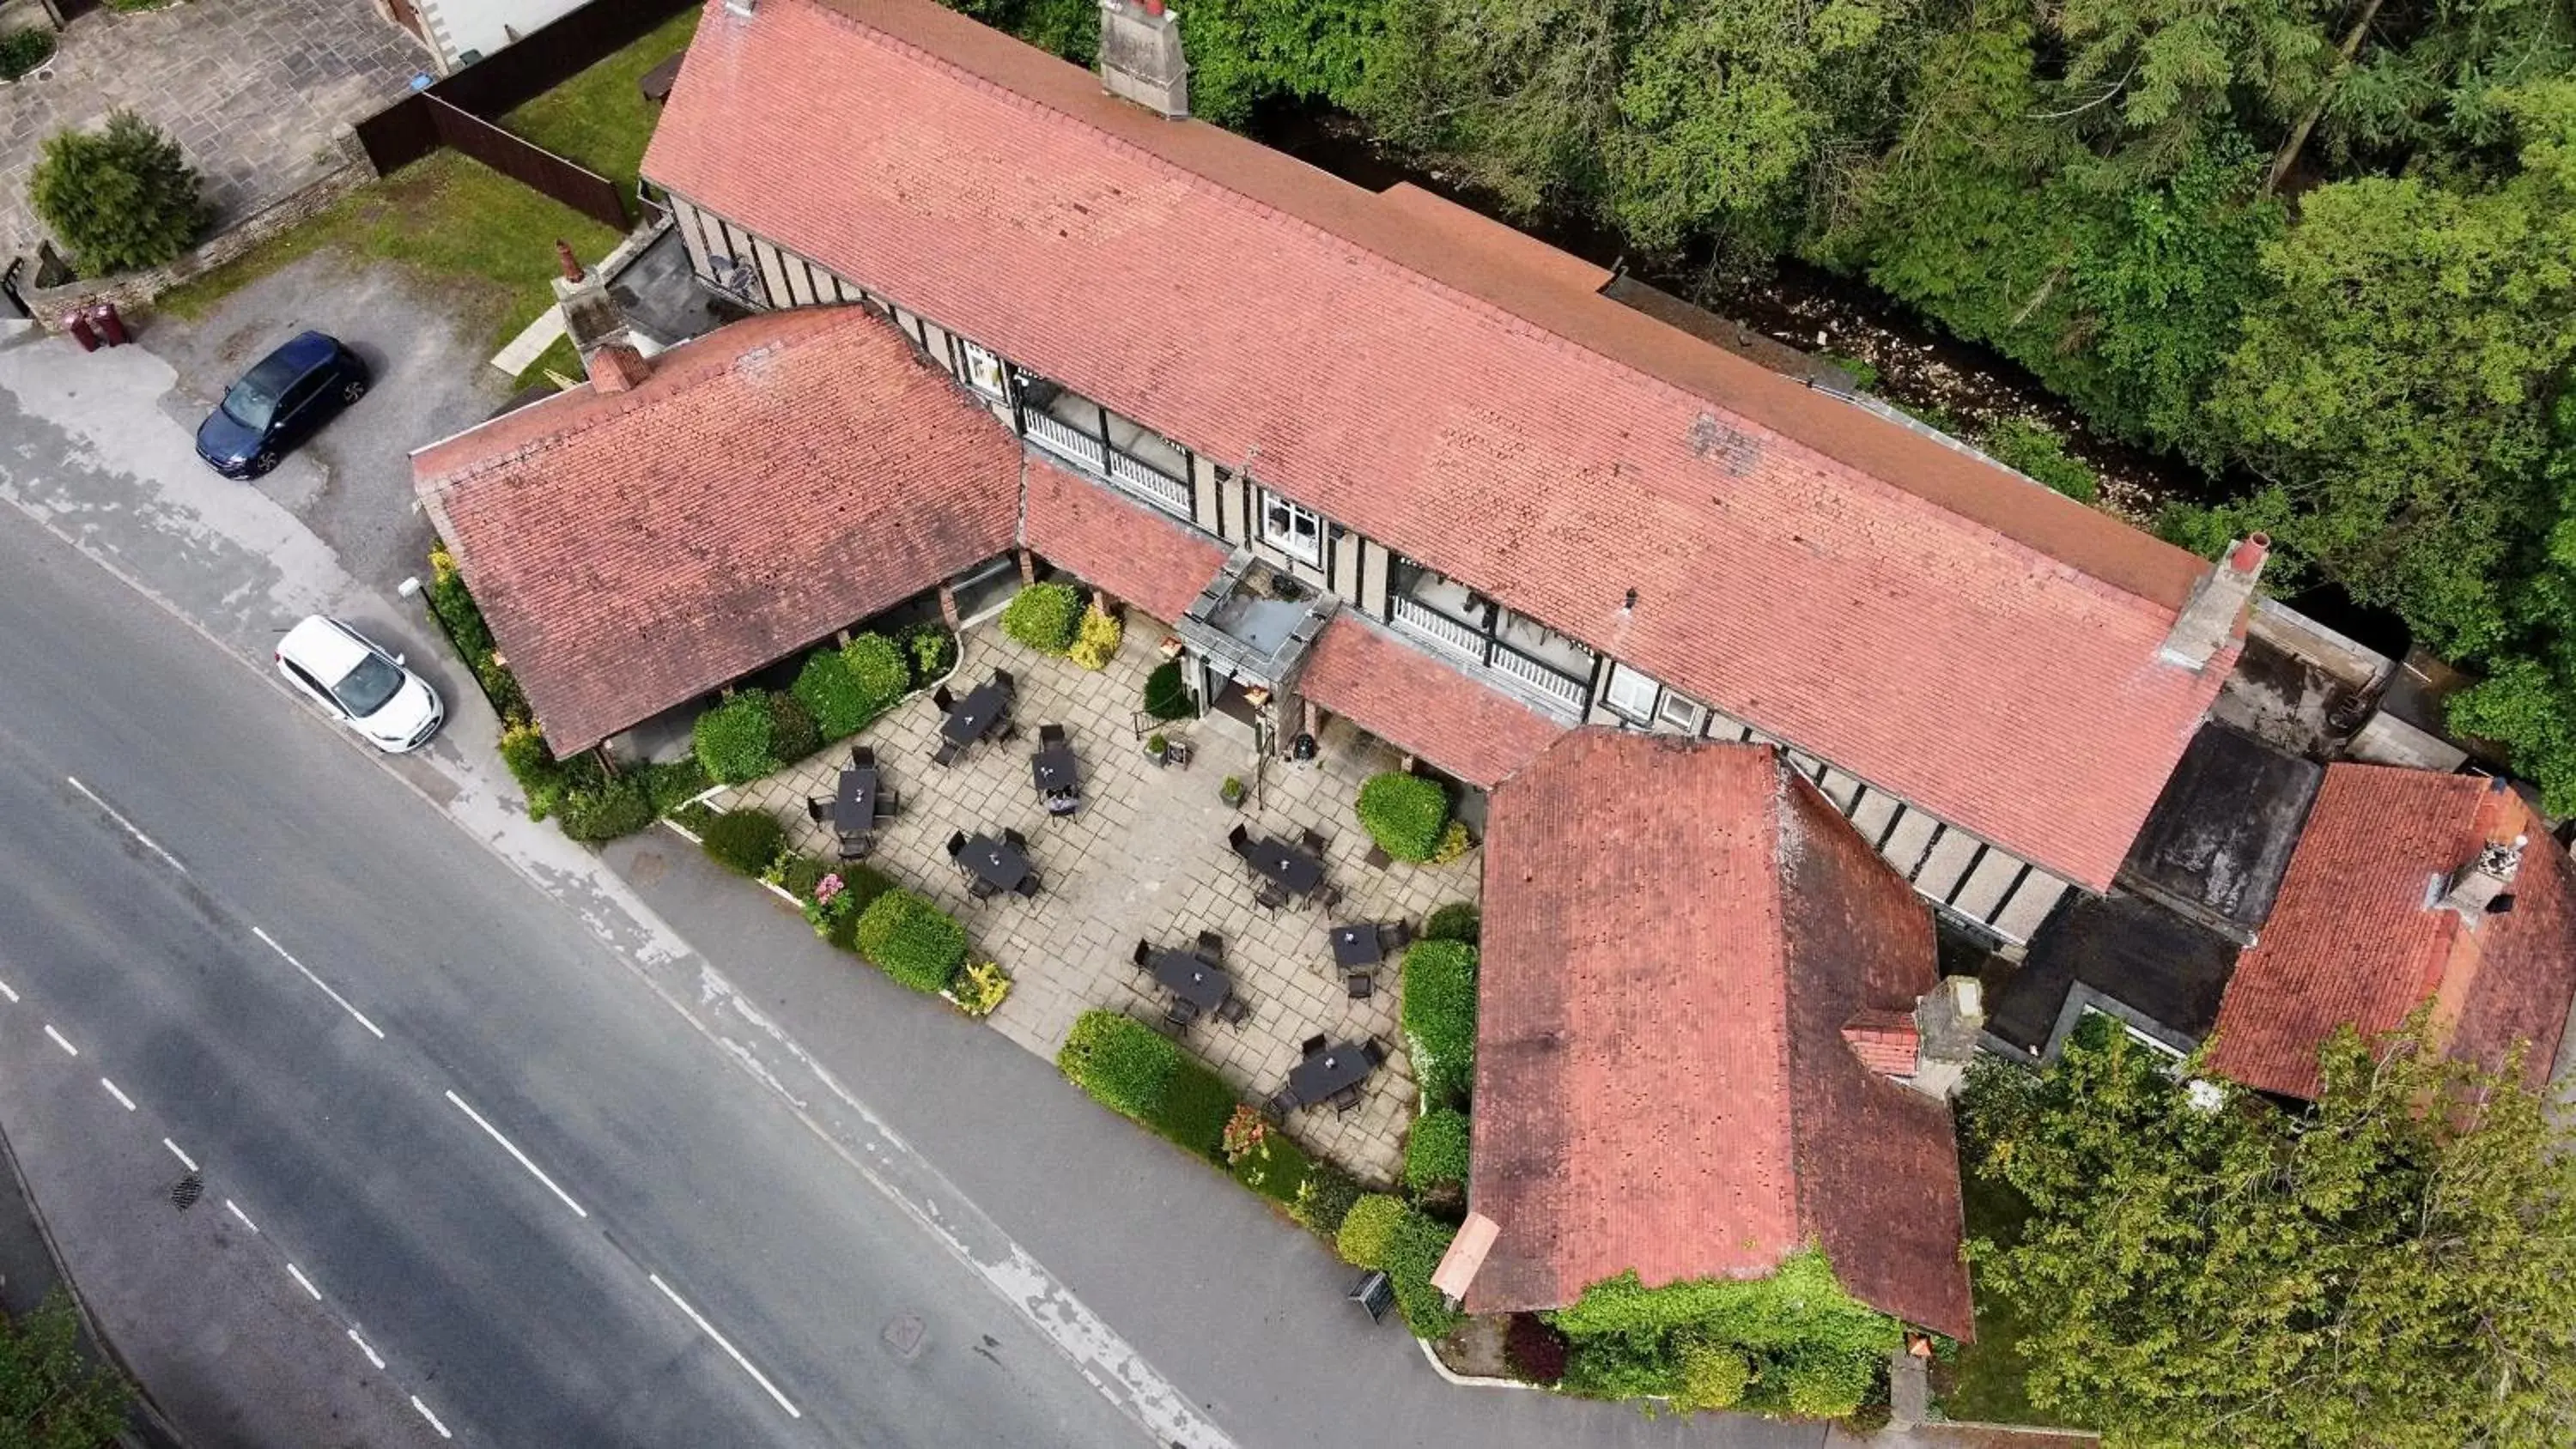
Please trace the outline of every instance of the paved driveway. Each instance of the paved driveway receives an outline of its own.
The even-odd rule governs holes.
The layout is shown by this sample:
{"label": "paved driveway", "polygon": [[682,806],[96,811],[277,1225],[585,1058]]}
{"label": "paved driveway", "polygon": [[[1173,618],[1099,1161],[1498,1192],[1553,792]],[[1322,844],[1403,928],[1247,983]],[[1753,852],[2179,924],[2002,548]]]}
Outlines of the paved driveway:
{"label": "paved driveway", "polygon": [[92,125],[115,107],[130,108],[176,137],[190,163],[202,173],[221,226],[326,173],[333,129],[373,113],[403,94],[413,76],[427,69],[428,54],[364,0],[195,0],[156,11],[125,15],[102,8],[68,27],[49,73],[0,90],[0,259],[32,252],[43,230],[26,205],[24,183],[45,138],[64,128]]}

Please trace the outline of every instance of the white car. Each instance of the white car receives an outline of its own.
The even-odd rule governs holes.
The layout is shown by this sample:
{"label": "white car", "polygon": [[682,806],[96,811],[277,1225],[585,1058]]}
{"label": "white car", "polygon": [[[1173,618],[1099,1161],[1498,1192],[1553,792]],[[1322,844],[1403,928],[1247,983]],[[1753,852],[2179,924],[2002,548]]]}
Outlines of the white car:
{"label": "white car", "polygon": [[403,657],[389,653],[341,622],[318,614],[304,619],[285,634],[274,653],[278,669],[289,682],[389,754],[407,752],[424,745],[444,721],[443,704],[431,686],[405,669]]}

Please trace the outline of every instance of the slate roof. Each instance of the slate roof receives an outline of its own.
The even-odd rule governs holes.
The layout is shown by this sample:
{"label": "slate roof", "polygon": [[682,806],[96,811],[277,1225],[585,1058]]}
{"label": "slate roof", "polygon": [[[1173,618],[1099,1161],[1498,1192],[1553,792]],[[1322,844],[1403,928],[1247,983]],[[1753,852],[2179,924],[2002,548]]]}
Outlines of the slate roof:
{"label": "slate roof", "polygon": [[[2329,765],[2262,938],[2242,955],[2219,1008],[2210,1066],[2243,1085],[2307,1099],[2319,1090],[2317,1050],[2340,1024],[2352,1022],[2367,1036],[2392,1030],[2417,1006],[2435,1000],[2435,1036],[2452,1052],[2495,1069],[2519,1040],[2533,1043],[2524,1071],[2536,1086],[2551,1070],[2576,988],[2576,898],[2569,857],[2502,780],[2351,763]],[[2511,889],[2514,909],[2466,923],[2456,911],[2430,908],[2448,877],[2486,844],[2519,835],[2529,838]]]}
{"label": "slate roof", "polygon": [[2230,666],[2235,645],[2198,672],[2158,662],[2158,650],[2202,562],[1944,443],[1810,389],[1593,292],[1597,271],[1413,190],[1373,195],[1206,123],[1169,121],[1104,96],[1096,78],[925,0],[767,0],[748,18],[711,0],[642,168],[668,189],[1169,435],[1281,492],[2072,881],[2104,888]]}
{"label": "slate roof", "polygon": [[423,449],[413,457],[415,487],[456,557],[553,750],[566,756],[886,608],[1014,542],[1021,445],[884,320],[856,307],[768,315],[733,324],[661,355],[640,387],[603,395],[584,385]]}
{"label": "slate roof", "polygon": [[1936,982],[1929,912],[1850,825],[1770,748],[1587,729],[1563,737],[1501,785],[1490,800],[1470,1199],[1501,1231],[1465,1301],[1473,1312],[1540,1309],[1572,1303],[1589,1284],[1634,1268],[1649,1287],[1702,1276],[1761,1277],[1806,1244],[1823,1247],[1845,1287],[1880,1310],[1963,1339],[1973,1328],[1960,1246],[1964,1217],[1947,1106],[1870,1070],[1842,1033],[1857,1017],[1865,1032],[1912,1007]]}

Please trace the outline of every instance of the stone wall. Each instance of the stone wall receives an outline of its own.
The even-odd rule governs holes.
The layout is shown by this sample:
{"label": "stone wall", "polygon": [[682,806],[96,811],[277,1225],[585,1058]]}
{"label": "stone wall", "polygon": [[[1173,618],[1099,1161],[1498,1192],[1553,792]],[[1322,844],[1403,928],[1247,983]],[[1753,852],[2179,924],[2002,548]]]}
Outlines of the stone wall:
{"label": "stone wall", "polygon": [[80,278],[51,288],[25,288],[23,296],[40,326],[59,333],[69,313],[106,301],[128,312],[150,302],[160,293],[232,261],[263,242],[309,220],[351,192],[377,178],[352,127],[343,126],[334,131],[330,149],[337,163],[318,180],[261,208],[162,267],[103,278]]}

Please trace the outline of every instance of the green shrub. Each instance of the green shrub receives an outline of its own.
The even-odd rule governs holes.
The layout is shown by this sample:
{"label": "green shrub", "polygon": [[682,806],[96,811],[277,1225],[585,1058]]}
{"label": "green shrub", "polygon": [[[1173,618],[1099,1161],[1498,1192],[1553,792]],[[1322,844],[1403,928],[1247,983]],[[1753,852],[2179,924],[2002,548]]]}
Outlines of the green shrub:
{"label": "green shrub", "polygon": [[1143,1124],[1162,1098],[1164,1088],[1181,1061],[1181,1049],[1146,1025],[1114,1011],[1096,1009],[1081,1013],[1056,1057],[1061,1073],[1105,1106]]}
{"label": "green shrub", "polygon": [[1051,582],[1026,585],[1006,606],[1001,617],[1001,627],[1008,636],[1027,647],[1046,654],[1065,654],[1073,641],[1082,604],[1078,591],[1069,584]]}
{"label": "green shrub", "polygon": [[645,781],[632,773],[591,786],[566,790],[554,807],[559,826],[567,837],[580,842],[599,842],[624,836],[648,828],[658,816]]}
{"label": "green shrub", "polygon": [[778,769],[780,762],[772,749],[773,717],[764,691],[744,690],[701,714],[693,726],[694,749],[703,770],[712,781],[731,784],[758,779]]}
{"label": "green shrub", "polygon": [[1650,1335],[1617,1335],[1574,1340],[1560,1387],[1580,1396],[1613,1400],[1676,1395],[1682,1393],[1682,1372],[1677,1350],[1660,1336]]}
{"label": "green shrub", "polygon": [[1438,908],[1427,918],[1422,934],[1423,940],[1444,940],[1462,942],[1472,946],[1478,944],[1480,937],[1480,910],[1476,904],[1469,902],[1455,902]]}
{"label": "green shrub", "polygon": [[1793,1415],[1816,1418],[1840,1418],[1856,1411],[1874,1388],[1882,1360],[1848,1353],[1808,1352],[1789,1358],[1782,1373],[1782,1406]]}
{"label": "green shrub", "polygon": [[705,792],[712,784],[696,757],[691,754],[674,761],[647,763],[640,770],[650,802],[656,815],[668,814],[687,801]]}
{"label": "green shrub", "polygon": [[542,820],[551,815],[566,787],[564,768],[554,757],[540,730],[531,723],[505,725],[498,740],[498,749],[505,767],[519,786],[527,803],[527,813],[532,820]]}
{"label": "green shrub", "polygon": [[2062,434],[2044,423],[2022,418],[2007,418],[1996,423],[1982,438],[1982,449],[1998,461],[2068,497],[2090,505],[2098,499],[2099,479],[2091,468],[2067,452]]}
{"label": "green shrub", "polygon": [[1080,619],[1077,634],[1067,652],[1071,661],[1088,671],[1104,670],[1118,652],[1123,638],[1123,630],[1119,621],[1095,607],[1085,609]]}
{"label": "green shrub", "polygon": [[715,815],[702,833],[702,847],[708,855],[745,877],[759,877],[776,860],[785,842],[785,829],[768,811],[754,808],[736,808]]}
{"label": "green shrub", "polygon": [[692,800],[670,809],[667,817],[673,824],[702,840],[706,829],[716,817],[716,811],[703,801]]}
{"label": "green shrub", "polygon": [[1361,1186],[1348,1173],[1329,1161],[1317,1159],[1310,1161],[1308,1171],[1290,1207],[1291,1217],[1329,1243],[1335,1242],[1349,1212],[1362,1194]]}
{"label": "green shrub", "polygon": [[1695,1345],[1682,1351],[1679,1367],[1679,1385],[1673,1396],[1676,1407],[1689,1411],[1730,1409],[1739,1404],[1752,1377],[1752,1366],[1742,1352],[1719,1345]]}
{"label": "green shrub", "polygon": [[1395,1235],[1385,1267],[1391,1280],[1399,1308],[1412,1332],[1419,1338],[1437,1339],[1454,1329],[1462,1316],[1431,1281],[1457,1230],[1408,1207]]}
{"label": "green shrub", "polygon": [[1436,781],[1400,772],[1386,772],[1372,777],[1363,784],[1356,804],[1357,818],[1379,847],[1395,859],[1413,862],[1429,861],[1438,848],[1449,819],[1450,803],[1446,790]]}
{"label": "green shrub", "polygon": [[801,901],[812,900],[815,888],[826,875],[838,873],[839,867],[833,862],[820,857],[799,853],[781,857],[775,862],[773,883]]}
{"label": "green shrub", "polygon": [[855,636],[840,654],[857,691],[865,715],[862,724],[895,705],[913,685],[913,675],[902,650],[880,633],[863,633]]}
{"label": "green shrub", "polygon": [[33,209],[73,252],[80,274],[91,277],[158,266],[180,255],[194,242],[213,212],[200,195],[200,178],[186,163],[178,145],[130,110],[112,110],[100,132],[66,130],[49,137],[28,184]]}
{"label": "green shrub", "polygon": [[893,889],[877,897],[859,914],[853,940],[860,955],[900,984],[928,995],[941,991],[964,962],[968,944],[964,928],[929,899],[907,890]]}
{"label": "green shrub", "polygon": [[1410,1209],[1401,1198],[1389,1194],[1365,1193],[1348,1210],[1336,1236],[1336,1250],[1347,1263],[1364,1268],[1386,1268],[1393,1255],[1395,1242]]}
{"label": "green shrub", "polygon": [[771,716],[771,753],[780,766],[800,761],[820,750],[824,741],[814,716],[791,693],[768,694],[766,702]]}
{"label": "green shrub", "polygon": [[1408,948],[1402,965],[1401,1014],[1410,1061],[1426,1102],[1442,1106],[1459,1106],[1472,1095],[1476,1030],[1477,956],[1475,948],[1454,940],[1423,940]]}
{"label": "green shrub", "polygon": [[1183,668],[1177,660],[1169,660],[1159,665],[1149,673],[1143,688],[1143,707],[1155,720],[1170,721],[1188,718],[1195,714],[1195,705],[1183,681]]}
{"label": "green shrub", "polygon": [[56,43],[51,30],[40,27],[29,27],[0,33],[0,79],[15,79],[36,69],[54,54]]}
{"label": "green shrub", "polygon": [[1437,1108],[1418,1117],[1407,1139],[1405,1165],[1406,1184],[1418,1192],[1467,1182],[1470,1160],[1470,1123],[1467,1115],[1448,1108]]}
{"label": "green shrub", "polygon": [[905,637],[904,651],[909,659],[914,681],[926,684],[947,674],[956,659],[956,636],[942,625],[924,624],[913,629]]}
{"label": "green shrub", "polygon": [[838,740],[855,733],[875,715],[857,682],[842,650],[826,647],[809,655],[790,689],[795,699],[801,703],[824,738]]}
{"label": "green shrub", "polygon": [[1452,819],[1445,826],[1428,862],[1433,865],[1446,865],[1464,857],[1474,845],[1468,826],[1462,821]]}
{"label": "green shrub", "polygon": [[1767,1279],[1695,1279],[1648,1290],[1633,1271],[1589,1286],[1575,1304],[1547,1316],[1575,1345],[1564,1387],[1569,1391],[1608,1399],[1666,1393],[1692,1407],[1705,1407],[1731,1372],[1709,1358],[1718,1351],[1737,1355],[1748,1368],[1747,1383],[1735,1387],[1744,1408],[1821,1417],[1846,1415],[1874,1390],[1879,1363],[1903,1341],[1898,1322],[1861,1304],[1842,1289],[1822,1252],[1810,1248],[1791,1256]]}
{"label": "green shrub", "polygon": [[1200,1156],[1221,1160],[1221,1141],[1225,1125],[1239,1103],[1235,1093],[1214,1071],[1175,1048],[1178,1061],[1144,1124],[1168,1140]]}
{"label": "green shrub", "polygon": [[430,549],[431,581],[425,592],[429,605],[505,724],[522,723],[532,720],[532,711],[514,675],[501,663],[496,642],[451,553],[441,541]]}

